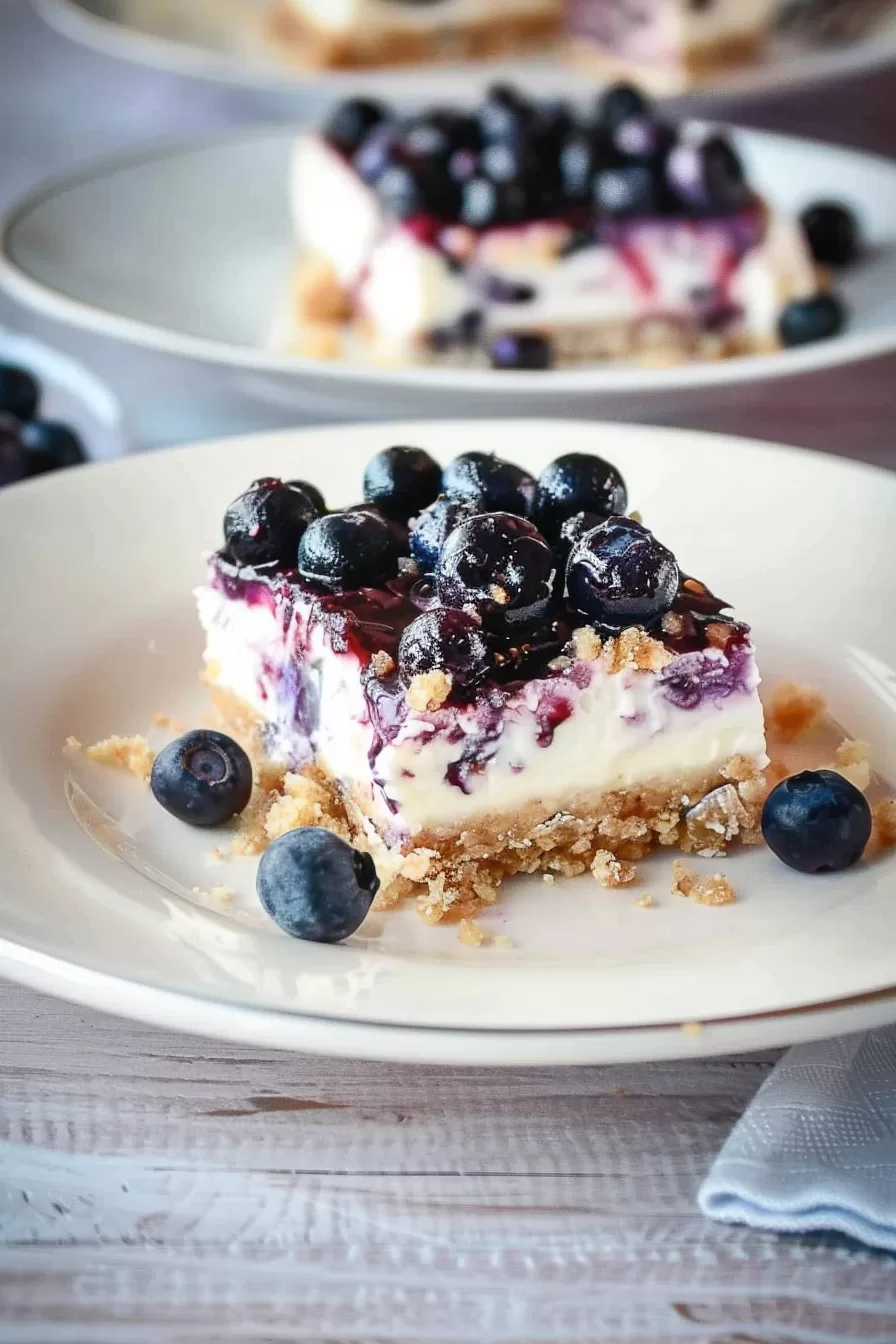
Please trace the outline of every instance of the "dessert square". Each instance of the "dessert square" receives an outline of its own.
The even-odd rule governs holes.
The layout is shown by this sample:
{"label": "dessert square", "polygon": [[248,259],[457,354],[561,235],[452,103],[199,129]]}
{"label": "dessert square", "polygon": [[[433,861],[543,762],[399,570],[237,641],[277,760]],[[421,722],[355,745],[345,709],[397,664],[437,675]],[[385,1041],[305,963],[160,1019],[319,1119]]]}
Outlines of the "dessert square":
{"label": "dessert square", "polygon": [[823,287],[799,221],[772,208],[751,186],[740,158],[725,134],[665,122],[636,89],[619,84],[584,113],[560,103],[536,104],[511,87],[493,87],[481,106],[469,112],[437,108],[406,118],[369,99],[340,104],[321,133],[302,133],[294,150],[290,188],[299,259],[285,344],[309,356],[339,358],[350,339],[365,358],[391,363],[440,363],[532,370],[611,359],[669,362],[760,352],[836,333],[844,321],[843,305]]}
{"label": "dessert square", "polygon": [[327,514],[306,485],[263,478],[232,504],[225,517],[225,545],[208,558],[208,579],[196,596],[206,638],[205,673],[227,725],[250,744],[267,780],[287,775],[282,791],[248,808],[254,850],[296,825],[328,826],[373,856],[382,883],[381,906],[412,895],[428,921],[470,916],[494,900],[503,877],[518,873],[601,875],[613,857],[630,863],[660,845],[717,855],[733,840],[755,840],[767,761],[757,665],[750,631],[636,519],[628,516],[625,484],[616,469],[598,457],[571,453],[549,465],[537,481],[514,465],[479,453],[464,454],[443,470],[421,449],[400,447],[376,455],[365,474],[364,504]]}

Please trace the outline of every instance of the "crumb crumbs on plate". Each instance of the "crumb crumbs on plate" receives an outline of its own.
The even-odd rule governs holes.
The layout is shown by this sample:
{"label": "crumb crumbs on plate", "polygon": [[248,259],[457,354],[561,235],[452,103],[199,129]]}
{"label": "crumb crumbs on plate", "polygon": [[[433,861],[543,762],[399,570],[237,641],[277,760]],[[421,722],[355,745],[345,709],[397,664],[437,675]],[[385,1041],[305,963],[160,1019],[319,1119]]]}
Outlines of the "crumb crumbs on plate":
{"label": "crumb crumbs on plate", "polygon": [[772,694],[766,713],[767,726],[771,735],[784,742],[791,742],[808,733],[818,725],[826,709],[825,699],[817,688],[794,681],[784,681],[777,686]]}
{"label": "crumb crumbs on plate", "polygon": [[670,894],[683,896],[698,904],[713,906],[729,905],[736,901],[736,892],[726,878],[719,872],[699,879],[681,860],[675,859],[672,864],[673,880]]}
{"label": "crumb crumbs on plate", "polygon": [[129,771],[144,782],[149,780],[156,754],[142,735],[125,736],[113,735],[88,747],[86,753],[89,760],[115,768]]}
{"label": "crumb crumbs on plate", "polygon": [[516,945],[512,939],[504,934],[493,937],[492,944],[496,949],[509,950],[513,949]]}
{"label": "crumb crumbs on plate", "polygon": [[879,799],[872,807],[872,832],[865,853],[866,859],[896,847],[896,798]]}
{"label": "crumb crumbs on plate", "polygon": [[232,889],[225,886],[214,886],[208,892],[198,886],[192,887],[192,893],[201,899],[216,903],[228,903],[236,899],[237,893]]}
{"label": "crumb crumbs on plate", "polygon": [[840,774],[862,792],[868,791],[871,781],[870,750],[869,744],[863,741],[846,739],[836,749],[833,762],[828,768]]}
{"label": "crumb crumbs on plate", "polygon": [[206,863],[210,866],[217,866],[230,861],[232,854],[220,847],[215,847],[205,853]]}
{"label": "crumb crumbs on plate", "polygon": [[649,893],[643,893],[632,900],[632,906],[636,908],[647,909],[656,907],[658,903]]}
{"label": "crumb crumbs on plate", "polygon": [[156,711],[152,717],[152,723],[154,727],[168,730],[177,735],[183,734],[187,731],[186,726],[183,722],[172,716],[160,711]]}
{"label": "crumb crumbs on plate", "polygon": [[703,1031],[702,1023],[695,1021],[685,1022],[680,1024],[680,1029],[683,1034],[693,1037],[697,1037],[701,1035]]}
{"label": "crumb crumbs on plate", "polygon": [[632,883],[635,879],[637,872],[634,864],[620,859],[608,850],[597,850],[591,865],[591,871],[598,884],[607,889],[614,889]]}
{"label": "crumb crumbs on plate", "polygon": [[492,936],[472,919],[464,918],[460,920],[457,936],[459,942],[467,946],[474,947],[488,946],[492,941]]}
{"label": "crumb crumbs on plate", "polygon": [[70,735],[66,738],[64,746],[65,753],[70,754],[74,754],[83,750],[83,744],[76,736]]}

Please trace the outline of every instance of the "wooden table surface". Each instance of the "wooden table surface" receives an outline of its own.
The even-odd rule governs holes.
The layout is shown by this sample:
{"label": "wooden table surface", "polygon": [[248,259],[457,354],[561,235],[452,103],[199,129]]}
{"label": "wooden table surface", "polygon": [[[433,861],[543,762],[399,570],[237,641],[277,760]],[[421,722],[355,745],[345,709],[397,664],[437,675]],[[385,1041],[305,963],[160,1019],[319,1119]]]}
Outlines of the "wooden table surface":
{"label": "wooden table surface", "polygon": [[[405,1341],[416,1344],[583,1341],[587,1344],[843,1344],[896,1342],[896,1257],[873,1253],[838,1237],[780,1238],[710,1224],[695,1209],[695,1190],[728,1132],[772,1066],[776,1056],[606,1069],[480,1071],[329,1062],[215,1043],[127,1023],[0,983],[0,1341],[4,1344],[260,1344],[264,1341]],[[177,127],[195,132],[270,113],[246,94],[123,66],[83,53],[41,30],[22,0],[0,0],[0,201],[79,157]],[[895,466],[896,358],[822,375],[739,389],[679,421],[797,442]],[[728,111],[734,119],[893,152],[896,86],[889,74]],[[98,365],[132,407],[159,397],[132,351],[129,363],[77,333],[60,331],[57,340]],[[164,369],[166,395],[185,404],[201,372]]]}

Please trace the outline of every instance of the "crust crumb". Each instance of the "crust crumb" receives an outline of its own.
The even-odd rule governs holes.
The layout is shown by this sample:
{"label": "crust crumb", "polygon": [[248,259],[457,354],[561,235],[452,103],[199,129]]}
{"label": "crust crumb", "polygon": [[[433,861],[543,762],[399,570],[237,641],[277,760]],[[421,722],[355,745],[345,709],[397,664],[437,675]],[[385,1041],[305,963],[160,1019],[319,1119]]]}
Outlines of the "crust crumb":
{"label": "crust crumb", "polygon": [[724,876],[718,873],[699,879],[680,859],[673,860],[673,882],[670,894],[683,896],[699,904],[710,905],[726,905],[736,902],[736,892]]}
{"label": "crust crumb", "polygon": [[870,752],[869,744],[858,740],[844,740],[836,750],[833,764],[830,768],[841,774],[863,793],[868,789],[871,781]]}
{"label": "crust crumb", "polygon": [[219,847],[215,847],[207,852],[205,856],[206,862],[211,866],[217,866],[229,861],[231,856],[226,851]]}
{"label": "crust crumb", "polygon": [[653,908],[657,906],[655,899],[648,893],[644,893],[633,899],[632,903],[633,907],[643,909]]}
{"label": "crust crumb", "polygon": [[179,720],[169,715],[162,712],[155,712],[152,717],[152,723],[155,727],[168,730],[177,735],[182,734],[186,732],[186,725]]}
{"label": "crust crumb", "polygon": [[431,672],[419,674],[412,679],[407,691],[407,700],[411,709],[418,712],[436,711],[450,695],[452,684],[451,676],[438,668]]}
{"label": "crust crumb", "polygon": [[705,635],[710,645],[721,650],[726,650],[731,639],[734,628],[729,624],[718,622],[710,622],[705,627]]}
{"label": "crust crumb", "polygon": [[612,889],[627,885],[634,881],[636,874],[636,870],[633,864],[621,860],[607,850],[598,850],[594,856],[591,866],[591,871],[598,884],[605,888]]}
{"label": "crust crumb", "polygon": [[596,661],[601,657],[602,643],[601,639],[592,627],[584,626],[574,630],[571,637],[571,644],[574,657],[581,661]]}
{"label": "crust crumb", "polygon": [[213,900],[225,903],[233,901],[236,897],[236,892],[232,889],[225,886],[216,886],[210,889],[209,895]]}
{"label": "crust crumb", "polygon": [[614,639],[609,639],[603,647],[601,661],[607,673],[616,674],[625,670],[640,670],[658,672],[672,661],[674,656],[665,646],[638,627],[631,627],[624,630]]}
{"label": "crust crumb", "polygon": [[782,741],[789,742],[811,731],[818,723],[826,708],[824,697],[816,688],[793,681],[786,681],[777,686],[771,697],[766,716],[769,730]]}
{"label": "crust crumb", "polygon": [[[261,846],[296,828],[311,826],[324,826],[349,839],[346,818],[338,812],[332,792],[309,773],[288,773],[282,780],[282,794],[261,790],[262,800],[259,805],[263,812],[261,823],[264,839]],[[262,851],[251,849],[243,852],[254,853]],[[253,843],[252,837],[247,835],[248,842]],[[254,804],[251,800],[247,813]],[[254,820],[248,824],[254,826]]]}
{"label": "crust crumb", "polygon": [[430,868],[432,860],[436,856],[433,850],[419,849],[411,852],[405,859],[401,867],[400,876],[412,882],[423,882],[426,878]]}
{"label": "crust crumb", "polygon": [[867,858],[889,850],[896,846],[896,799],[881,799],[872,807],[872,830],[868,845],[865,852]]}
{"label": "crust crumb", "polygon": [[674,637],[682,634],[684,627],[684,620],[681,615],[673,611],[669,611],[662,617],[661,626],[663,632]]}
{"label": "crust crumb", "polygon": [[472,919],[462,918],[459,925],[457,937],[460,942],[466,946],[475,947],[487,946],[492,942],[491,935]]}
{"label": "crust crumb", "polygon": [[508,950],[513,949],[515,945],[514,941],[509,937],[505,935],[494,936],[491,944],[497,949]]}
{"label": "crust crumb", "polygon": [[542,876],[543,882],[548,885],[554,885],[556,882],[556,878],[554,874],[546,871]]}
{"label": "crust crumb", "polygon": [[681,1024],[680,1028],[683,1034],[693,1037],[697,1037],[702,1034],[703,1028],[701,1023],[695,1021],[693,1022],[686,1022]]}
{"label": "crust crumb", "polygon": [[341,358],[343,346],[343,335],[341,327],[334,323],[319,322],[308,326],[301,332],[297,345],[297,352],[307,358],[319,360],[335,360]]}
{"label": "crust crumb", "polygon": [[143,781],[148,781],[152,770],[155,754],[144,736],[136,735],[127,737],[114,735],[87,747],[87,758],[95,762],[128,771]]}
{"label": "crust crumb", "polygon": [[390,675],[395,669],[396,664],[393,658],[386,652],[381,650],[376,652],[372,657],[370,666],[374,674],[377,678],[384,678]]}
{"label": "crust crumb", "polygon": [[682,848],[687,852],[693,852],[705,857],[716,857],[725,853],[730,842],[750,828],[750,818],[734,785],[729,782],[710,792],[686,814],[685,822],[686,834],[682,842]]}
{"label": "crust crumb", "polygon": [[352,315],[351,297],[341,284],[332,266],[322,258],[305,261],[295,275],[294,290],[295,303],[299,313],[305,320],[315,323],[337,323],[347,321]]}
{"label": "crust crumb", "polygon": [[69,754],[73,754],[83,750],[83,743],[76,737],[71,735],[66,738],[64,746],[64,751]]}

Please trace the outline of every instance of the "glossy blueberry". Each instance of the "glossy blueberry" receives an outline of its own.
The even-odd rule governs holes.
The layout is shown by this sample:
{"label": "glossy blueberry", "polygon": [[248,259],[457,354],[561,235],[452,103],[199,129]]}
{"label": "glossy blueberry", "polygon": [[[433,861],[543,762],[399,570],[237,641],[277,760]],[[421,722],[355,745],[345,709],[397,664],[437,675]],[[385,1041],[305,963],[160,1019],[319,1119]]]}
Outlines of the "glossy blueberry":
{"label": "glossy blueberry", "polygon": [[459,213],[460,221],[477,230],[490,228],[500,224],[509,224],[523,219],[526,214],[527,204],[523,187],[518,182],[498,183],[479,173],[462,184]]}
{"label": "glossy blueberry", "polygon": [[21,428],[21,439],[26,455],[27,475],[34,476],[59,469],[76,465],[85,461],[87,456],[83,443],[75,431],[60,422],[39,420],[23,424]]}
{"label": "glossy blueberry", "polygon": [[612,132],[617,126],[633,117],[646,116],[650,110],[649,100],[633,85],[621,82],[607,88],[598,100],[596,111],[596,121],[599,126]]}
{"label": "glossy blueberry", "polygon": [[162,749],[156,758],[152,770],[150,784],[153,795],[163,808],[180,820],[194,826],[204,827],[221,825],[246,808],[251,794],[253,781],[250,761],[242,747],[226,734],[206,729],[198,729],[187,733]]}
{"label": "glossy blueberry", "polygon": [[675,558],[643,525],[623,517],[611,517],[583,535],[572,549],[567,568],[567,586],[571,604],[598,625],[617,630],[633,624],[653,625],[670,609],[678,592],[680,574]]}
{"label": "glossy blueberry", "polygon": [[376,182],[375,189],[385,208],[399,219],[404,220],[421,214],[447,220],[456,218],[460,205],[460,191],[458,186],[442,169],[424,161],[416,163],[391,163]]}
{"label": "glossy blueberry", "polygon": [[275,564],[283,568],[294,568],[297,545],[306,528],[317,516],[317,507],[299,486],[286,484],[277,478],[261,478],[228,506],[224,519],[225,549],[238,564],[256,567],[267,564]]}
{"label": "glossy blueberry", "polygon": [[829,770],[807,770],[783,781],[772,790],[764,805],[761,820],[762,834],[769,847],[783,863],[799,871],[809,873],[839,871],[850,867],[859,860],[870,838],[872,823],[871,809],[864,795],[850,782],[837,772]]}
{"label": "glossy blueberry", "polygon": [[311,502],[319,515],[323,515],[328,511],[324,496],[318,487],[312,483],[302,479],[293,479],[286,482],[289,487],[302,491]]}
{"label": "glossy blueberry", "polygon": [[259,863],[256,881],[256,890],[263,908],[279,927],[291,936],[318,943],[337,943],[353,934],[363,922],[380,885],[372,857],[355,849],[331,832],[317,827],[304,827],[287,832],[268,846]]}
{"label": "glossy blueberry", "polygon": [[520,467],[490,454],[475,451],[460,455],[448,464],[442,473],[442,490],[451,499],[473,501],[484,511],[499,510],[526,516],[531,512],[535,487],[535,480]]}
{"label": "glossy blueberry", "polygon": [[674,196],[688,209],[697,214],[729,214],[743,208],[751,197],[742,160],[728,139],[721,135],[714,135],[697,144],[680,144],[671,150],[666,161],[666,180]]}
{"label": "glossy blueberry", "polygon": [[505,370],[542,370],[551,368],[554,360],[553,346],[548,337],[536,332],[507,332],[496,336],[489,345],[489,358],[493,368]]}
{"label": "glossy blueberry", "polygon": [[441,480],[441,466],[423,449],[407,446],[393,446],[383,450],[372,458],[365,469],[363,487],[364,501],[376,504],[385,514],[404,520],[416,514],[433,502],[439,493]]}
{"label": "glossy blueberry", "polygon": [[582,453],[569,453],[557,458],[544,469],[537,482],[534,512],[535,521],[546,537],[553,540],[557,537],[565,520],[583,511],[605,518],[611,515],[623,514],[627,507],[627,490],[621,474],[612,464],[595,455]]}
{"label": "glossy blueberry", "polygon": [[387,108],[379,102],[362,98],[354,98],[345,101],[338,105],[324,124],[323,133],[325,139],[342,153],[350,156],[354,154],[372,129],[386,120],[389,114]]}
{"label": "glossy blueberry", "polygon": [[395,532],[387,520],[374,511],[378,505],[329,514],[312,522],[299,541],[297,562],[300,575],[308,581],[334,591],[350,590],[368,586],[377,587],[396,575],[401,550]]}
{"label": "glossy blueberry", "polygon": [[605,517],[590,511],[583,510],[565,519],[561,526],[556,540],[554,544],[554,550],[565,576],[566,565],[571,551],[584,534],[605,521]]}
{"label": "glossy blueberry", "polygon": [[614,218],[625,218],[657,214],[660,208],[661,195],[656,176],[652,168],[644,164],[630,163],[603,169],[594,175],[592,187],[594,203],[601,212]]}
{"label": "glossy blueberry", "polygon": [[610,166],[613,152],[606,136],[592,129],[580,129],[572,132],[562,146],[559,157],[559,167],[563,189],[568,202],[585,204],[590,201],[593,176],[599,168]]}
{"label": "glossy blueberry", "polygon": [[648,115],[641,115],[628,118],[619,123],[612,132],[611,141],[614,149],[625,158],[645,162],[659,161],[672,147],[676,139],[675,131],[668,124]]}
{"label": "glossy blueberry", "polygon": [[21,426],[16,418],[7,413],[0,412],[0,487],[18,482],[26,477],[27,473],[26,455],[20,437]]}
{"label": "glossy blueberry", "polygon": [[40,386],[36,378],[25,369],[9,365],[0,365],[0,413],[6,413],[21,421],[32,420],[37,413],[40,400]]}
{"label": "glossy blueberry", "polygon": [[779,333],[783,344],[787,347],[794,347],[833,337],[843,329],[847,315],[844,303],[835,293],[820,293],[809,298],[792,300],[782,311],[779,320]]}
{"label": "glossy blueberry", "polygon": [[464,610],[436,606],[417,617],[403,632],[398,649],[398,671],[403,681],[408,684],[418,675],[440,670],[451,675],[453,686],[468,689],[483,679],[489,670],[491,663],[490,652],[478,618]]}
{"label": "glossy blueberry", "polygon": [[396,159],[400,143],[400,128],[393,122],[384,122],[375,126],[359,145],[353,157],[353,165],[361,178],[369,185],[375,185],[386,170]]}
{"label": "glossy blueberry", "polygon": [[855,261],[860,251],[860,235],[857,219],[852,211],[840,203],[824,201],[816,203],[805,210],[800,218],[813,258],[818,263],[835,268],[845,267]]}
{"label": "glossy blueberry", "polygon": [[555,563],[550,547],[535,527],[525,519],[506,512],[493,512],[476,516],[456,527],[444,543],[435,574],[436,589],[440,600],[447,606],[474,610],[489,627],[497,629],[524,625],[540,619],[546,614],[552,598]]}
{"label": "glossy blueberry", "polygon": [[534,108],[519,91],[509,85],[495,84],[490,87],[485,100],[479,110],[478,118],[484,139],[488,142],[507,140],[519,140],[526,132],[534,117]]}
{"label": "glossy blueberry", "polygon": [[422,511],[412,524],[409,541],[411,553],[423,573],[432,573],[435,569],[439,555],[446,539],[457,525],[478,513],[488,511],[482,501],[449,499],[446,495],[440,495],[430,506]]}

